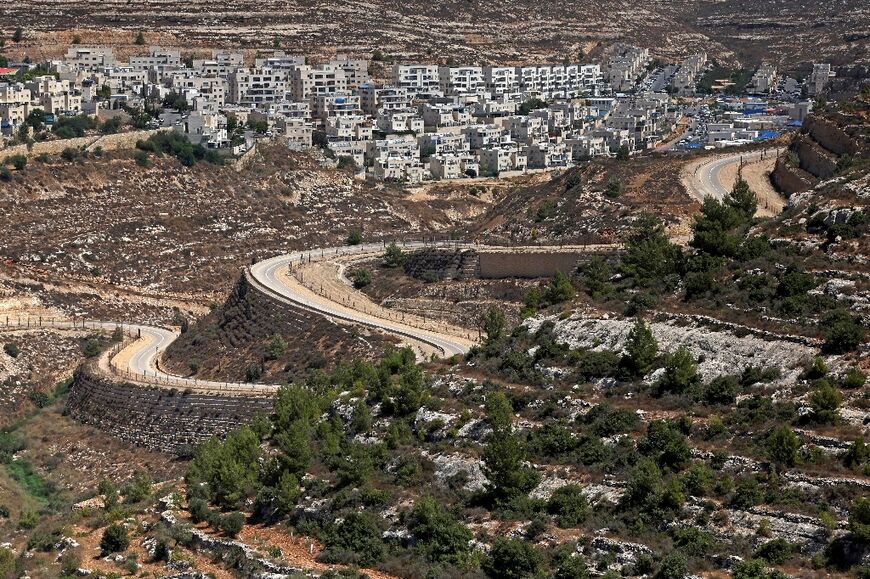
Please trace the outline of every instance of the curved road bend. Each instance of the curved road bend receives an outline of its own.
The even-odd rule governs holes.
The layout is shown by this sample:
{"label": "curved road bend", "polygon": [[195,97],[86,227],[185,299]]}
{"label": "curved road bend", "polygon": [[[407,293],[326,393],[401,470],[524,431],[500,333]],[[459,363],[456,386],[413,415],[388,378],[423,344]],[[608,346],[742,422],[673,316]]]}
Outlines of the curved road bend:
{"label": "curved road bend", "polygon": [[694,187],[689,187],[689,191],[696,193],[695,197],[702,201],[704,197],[711,196],[718,200],[722,200],[730,191],[734,184],[723,184],[721,174],[726,167],[744,162],[751,162],[759,159],[764,155],[765,157],[777,155],[781,152],[781,148],[732,154],[725,156],[712,158],[708,161],[697,166],[692,174],[692,178]]}
{"label": "curved road bend", "polygon": [[[354,246],[346,246],[294,252],[261,261],[251,266],[247,275],[250,281],[277,299],[332,318],[376,328],[425,344],[436,349],[446,357],[466,353],[474,343],[466,337],[454,336],[410,326],[397,321],[369,315],[328,299],[291,280],[289,276],[279,274],[288,271],[291,263],[324,259],[347,255],[381,252],[384,248],[381,242]],[[127,335],[138,339],[102,354],[99,365],[102,370],[137,383],[167,387],[188,388],[199,391],[219,392],[230,395],[267,395],[275,392],[278,385],[224,382],[189,378],[168,374],[158,367],[161,355],[178,336],[177,332],[164,328],[135,324],[90,321],[83,327],[111,331],[120,325]],[[604,249],[613,249],[613,245],[548,247],[534,246],[509,248],[462,243],[438,243],[437,247],[477,248],[495,251],[594,251]],[[52,327],[60,329],[83,329],[79,322],[61,322],[43,323],[41,327]],[[433,246],[423,242],[411,242],[401,245],[408,250]]]}

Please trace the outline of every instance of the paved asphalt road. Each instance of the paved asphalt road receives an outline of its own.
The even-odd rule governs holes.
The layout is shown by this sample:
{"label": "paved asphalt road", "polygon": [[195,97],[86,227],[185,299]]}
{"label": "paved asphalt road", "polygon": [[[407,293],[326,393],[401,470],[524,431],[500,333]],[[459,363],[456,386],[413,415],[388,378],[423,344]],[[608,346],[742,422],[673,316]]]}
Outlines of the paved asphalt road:
{"label": "paved asphalt road", "polygon": [[779,149],[750,152],[746,153],[736,153],[722,157],[717,157],[704,164],[698,166],[693,176],[700,190],[707,196],[711,196],[721,201],[731,190],[733,183],[722,183],[721,173],[727,166],[737,164],[741,162],[750,162],[760,159],[763,155],[767,157],[778,154]]}

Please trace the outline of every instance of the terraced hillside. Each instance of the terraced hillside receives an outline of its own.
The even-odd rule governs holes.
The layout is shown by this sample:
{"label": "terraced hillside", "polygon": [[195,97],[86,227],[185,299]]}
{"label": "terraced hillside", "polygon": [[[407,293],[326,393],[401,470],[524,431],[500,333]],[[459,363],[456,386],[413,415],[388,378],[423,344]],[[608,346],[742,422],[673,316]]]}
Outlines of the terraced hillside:
{"label": "terraced hillside", "polygon": [[[60,43],[49,42],[42,33],[60,31],[78,34],[84,43],[111,43],[125,51],[136,50],[131,41],[140,30],[145,32],[148,43],[203,48],[232,45],[253,50],[271,48],[275,44],[295,52],[324,55],[346,52],[369,55],[376,48],[392,57],[440,61],[450,57],[462,62],[488,62],[559,61],[593,51],[599,43],[624,40],[652,48],[659,57],[673,59],[703,49],[722,62],[756,63],[764,58],[786,66],[821,61],[843,64],[868,64],[867,37],[868,9],[865,3],[849,0],[835,5],[802,0],[779,3],[709,0],[668,2],[655,0],[641,3],[618,0],[571,5],[514,0],[496,5],[477,2],[411,2],[399,6],[378,0],[337,3],[316,0],[291,2],[236,2],[219,5],[201,0],[183,4],[153,0],[142,1],[133,11],[124,0],[109,0],[97,3],[74,0],[31,0],[6,6],[7,22],[30,22],[25,43],[13,50],[28,52],[33,59],[56,54]],[[32,13],[41,15],[36,23],[29,18]]]}

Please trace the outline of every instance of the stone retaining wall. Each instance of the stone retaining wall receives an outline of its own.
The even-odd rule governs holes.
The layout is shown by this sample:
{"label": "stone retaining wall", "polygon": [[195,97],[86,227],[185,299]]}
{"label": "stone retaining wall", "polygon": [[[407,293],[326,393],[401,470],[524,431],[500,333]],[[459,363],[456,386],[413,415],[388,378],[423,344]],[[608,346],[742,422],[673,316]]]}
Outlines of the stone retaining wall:
{"label": "stone retaining wall", "polygon": [[809,174],[797,168],[790,166],[782,156],[777,161],[774,169],[771,174],[771,179],[778,191],[782,192],[787,198],[794,194],[808,190],[814,185],[815,179]]}
{"label": "stone retaining wall", "polygon": [[821,179],[827,179],[831,177],[836,173],[837,167],[837,161],[835,156],[816,142],[805,136],[800,136],[791,144],[791,149],[797,154],[800,161],[800,168]]}
{"label": "stone retaining wall", "polygon": [[25,144],[17,145],[0,150],[0,160],[19,154],[32,158],[43,154],[50,155],[60,155],[67,148],[84,149],[88,151],[92,151],[99,147],[106,151],[134,148],[137,140],[144,140],[161,131],[167,131],[172,129],[158,129],[156,130],[146,130],[106,135],[84,137],[51,141],[35,142],[30,149]]}
{"label": "stone retaining wall", "polygon": [[421,278],[431,277],[435,279],[457,279],[464,280],[476,278],[486,279],[531,278],[550,277],[558,271],[569,274],[573,272],[581,261],[586,261],[594,255],[606,255],[607,252],[525,250],[514,253],[506,251],[424,249],[411,253],[405,265],[405,272],[412,277]]}
{"label": "stone retaining wall", "polygon": [[271,413],[274,398],[265,396],[225,396],[134,384],[102,377],[86,365],[75,372],[67,404],[68,414],[81,422],[95,426],[130,443],[158,451],[184,455],[195,446],[214,436],[222,436],[237,427],[250,422],[256,416]]}
{"label": "stone retaining wall", "polygon": [[829,151],[837,155],[850,154],[855,154],[859,151],[858,143],[839,127],[835,123],[823,118],[812,115],[807,118],[803,124],[803,128],[806,129],[813,139],[823,147]]}

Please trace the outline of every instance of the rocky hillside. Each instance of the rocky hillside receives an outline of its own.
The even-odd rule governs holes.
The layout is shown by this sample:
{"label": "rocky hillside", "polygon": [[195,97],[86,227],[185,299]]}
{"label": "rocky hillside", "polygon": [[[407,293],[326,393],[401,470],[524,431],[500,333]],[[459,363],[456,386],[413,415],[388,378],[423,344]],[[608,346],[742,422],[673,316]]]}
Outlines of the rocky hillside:
{"label": "rocky hillside", "polygon": [[54,35],[49,42],[45,32],[58,31],[79,35],[83,43],[110,43],[126,53],[142,49],[132,44],[137,32],[144,31],[147,44],[202,49],[230,45],[253,52],[278,46],[288,51],[325,56],[347,52],[370,56],[377,47],[388,59],[445,60],[450,57],[461,63],[542,61],[558,62],[565,58],[576,59],[603,43],[621,40],[649,47],[659,57],[675,60],[702,49],[721,62],[756,64],[764,59],[786,66],[801,65],[805,70],[813,61],[867,65],[867,6],[856,0],[849,0],[833,8],[826,4],[797,0],[777,4],[727,0],[630,2],[626,0],[613,0],[574,6],[548,1],[511,0],[498,6],[457,1],[413,2],[399,6],[378,0],[337,5],[327,1],[285,2],[244,0],[218,9],[203,0],[184,5],[184,11],[171,2],[145,0],[132,12],[124,0],[109,0],[97,4],[74,0],[29,0],[8,7],[10,22],[25,22],[29,13],[41,15],[25,29],[25,42],[7,48],[11,55],[29,54],[32,59],[55,56],[63,49]]}
{"label": "rocky hillside", "polygon": [[363,328],[343,325],[293,306],[276,301],[252,288],[246,277],[242,276],[236,284],[225,303],[194,323],[168,349],[163,360],[164,368],[173,373],[220,380],[283,383],[316,368],[333,368],[338,361],[350,359],[369,359],[380,357],[387,346],[393,343],[390,338]]}

